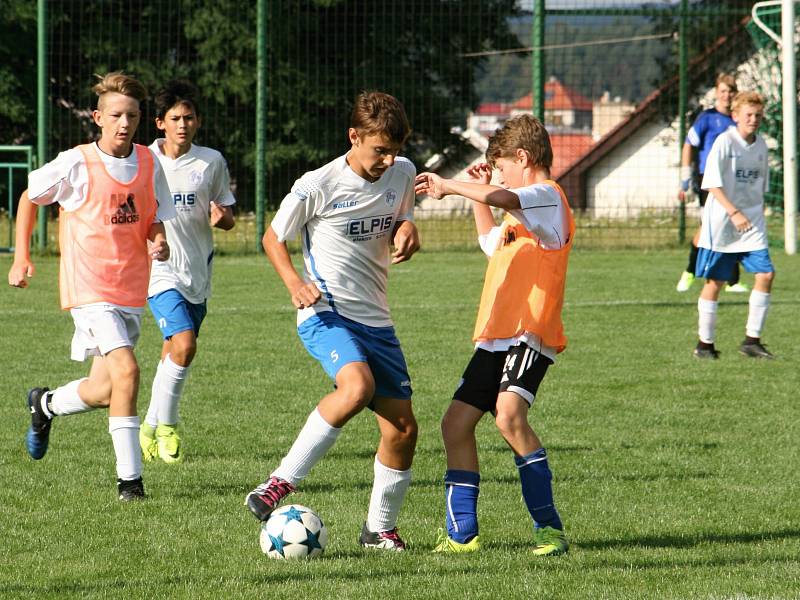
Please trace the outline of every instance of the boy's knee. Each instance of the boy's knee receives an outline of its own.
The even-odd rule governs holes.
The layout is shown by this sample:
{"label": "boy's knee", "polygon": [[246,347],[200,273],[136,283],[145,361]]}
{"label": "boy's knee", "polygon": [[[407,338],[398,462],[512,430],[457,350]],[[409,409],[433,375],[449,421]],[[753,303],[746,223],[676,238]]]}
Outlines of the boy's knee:
{"label": "boy's knee", "polygon": [[192,337],[188,339],[174,337],[171,341],[169,352],[170,360],[176,364],[185,367],[190,365],[196,353],[197,349],[196,339]]}
{"label": "boy's knee", "polygon": [[338,391],[344,401],[354,408],[362,409],[368,405],[373,399],[375,392],[375,385],[373,377],[359,376],[357,377],[350,377],[340,384],[338,384]]}
{"label": "boy's knee", "polygon": [[507,439],[516,437],[521,432],[530,428],[527,419],[527,415],[520,414],[516,412],[512,412],[498,411],[495,419],[496,425],[503,437]]}

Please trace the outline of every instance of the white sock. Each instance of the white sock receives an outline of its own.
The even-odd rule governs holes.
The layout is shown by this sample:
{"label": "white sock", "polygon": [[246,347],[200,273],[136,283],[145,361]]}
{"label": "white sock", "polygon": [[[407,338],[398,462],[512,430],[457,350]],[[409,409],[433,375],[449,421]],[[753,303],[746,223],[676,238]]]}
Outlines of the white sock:
{"label": "white sock", "polygon": [[398,516],[411,481],[411,469],[403,471],[391,469],[381,464],[376,456],[374,464],[374,480],[367,519],[367,528],[373,532],[389,531],[395,528]]}
{"label": "white sock", "polygon": [[750,337],[759,338],[765,322],[770,303],[771,294],[753,290],[750,295],[749,300],[749,306],[748,319],[746,325],[746,335]]}
{"label": "white sock", "polygon": [[155,429],[158,423],[158,391],[160,388],[160,379],[163,361],[159,361],[153,380],[151,387],[151,398],[145,418],[145,423]]}
{"label": "white sock", "polygon": [[88,378],[82,378],[70,382],[58,388],[52,392],[51,403],[52,412],[56,415],[62,416],[86,412],[94,409],[83,402],[78,393],[78,388],[81,382]]}
{"label": "white sock", "polygon": [[710,343],[714,342],[717,317],[718,302],[699,298],[697,304],[699,316],[698,323],[698,335],[701,342]]}
{"label": "white sock", "polygon": [[[189,371],[189,367],[180,366],[173,362],[169,354],[162,360],[158,378],[154,380],[154,389],[152,402],[157,403],[157,420],[159,424],[175,425],[178,421],[178,406]],[[158,385],[156,390],[156,380]]]}
{"label": "white sock", "polygon": [[309,416],[304,426],[287,454],[279,466],[271,475],[281,478],[296,486],[310,471],[334,444],[341,432],[341,428],[334,428],[326,422],[316,408]]}
{"label": "white sock", "polygon": [[109,428],[116,456],[116,462],[117,478],[124,480],[133,480],[141,477],[143,471],[141,449],[139,443],[138,436],[140,425],[140,420],[138,416],[124,416],[120,417],[109,417]]}

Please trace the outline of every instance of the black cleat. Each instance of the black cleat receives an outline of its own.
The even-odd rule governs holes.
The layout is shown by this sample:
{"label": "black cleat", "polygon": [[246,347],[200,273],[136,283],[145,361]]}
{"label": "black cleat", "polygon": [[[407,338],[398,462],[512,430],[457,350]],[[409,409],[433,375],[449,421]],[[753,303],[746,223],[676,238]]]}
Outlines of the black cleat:
{"label": "black cleat", "polygon": [[50,430],[53,416],[46,407],[46,396],[50,389],[45,387],[43,388],[34,388],[29,391],[27,395],[27,404],[31,417],[31,424],[26,434],[26,447],[29,454],[33,459],[38,460],[44,457],[48,448]]}
{"label": "black cleat", "polygon": [[698,345],[693,351],[693,357],[700,359],[708,359],[715,360],[719,359],[720,355],[720,351],[716,350],[711,344],[711,347],[701,347],[698,343]]}
{"label": "black cleat", "polygon": [[118,499],[123,502],[143,500],[145,496],[143,481],[141,477],[133,480],[126,480],[118,479],[117,482],[119,495]]}
{"label": "black cleat", "polygon": [[370,548],[381,549],[399,552],[405,551],[406,545],[399,535],[396,527],[392,530],[380,532],[373,532],[369,530],[365,521],[362,529],[359,540],[360,545],[365,548]]}
{"label": "black cleat", "polygon": [[774,359],[774,355],[768,351],[764,345],[759,341],[745,341],[740,345],[739,350],[740,353],[746,356],[754,358]]}
{"label": "black cleat", "polygon": [[282,478],[271,476],[269,479],[257,487],[248,494],[245,499],[245,505],[258,520],[262,521],[266,521],[277,506],[286,496],[292,493],[296,490],[295,486]]}

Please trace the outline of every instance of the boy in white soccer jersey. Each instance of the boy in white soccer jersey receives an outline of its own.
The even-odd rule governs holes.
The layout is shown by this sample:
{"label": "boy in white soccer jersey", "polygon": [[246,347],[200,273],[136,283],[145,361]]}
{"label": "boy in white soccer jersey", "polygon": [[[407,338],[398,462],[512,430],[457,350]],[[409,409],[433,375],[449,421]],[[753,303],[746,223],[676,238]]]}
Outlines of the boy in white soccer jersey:
{"label": "boy in white soccer jersey", "polygon": [[56,159],[29,174],[28,190],[23,194],[18,214],[16,255],[8,277],[10,285],[24,288],[35,270],[28,251],[37,205],[59,204],[60,291],[62,308],[69,309],[76,327],[71,346],[71,358],[80,362],[93,357],[89,375],[52,390],[45,387],[31,389],[26,398],[32,421],[26,436],[26,448],[33,459],[42,459],[47,451],[53,417],[82,413],[98,408],[109,408],[109,428],[115,452],[119,500],[125,501],[143,499],[142,462],[138,439],[140,422],[135,409],[140,373],[133,349],[140,333],[140,322],[145,302],[151,260],[166,261],[170,255],[162,222],[175,216],[166,180],[150,149],[132,142],[140,117],[140,103],[147,95],[140,82],[120,72],[108,73],[93,89],[98,96],[97,108],[91,115],[102,132],[99,141],[59,153]]}
{"label": "boy in white soccer jersey", "polygon": [[[397,155],[411,130],[403,107],[393,96],[377,92],[363,92],[356,100],[348,133],[351,150],[321,168],[303,175],[284,199],[263,240],[264,250],[289,291],[293,305],[297,308],[298,334],[311,355],[318,360],[335,383],[335,390],[323,398],[309,417],[288,453],[266,481],[247,495],[246,505],[257,518],[265,521],[281,500],[298,485],[335,442],[345,424],[366,406],[374,411],[381,437],[374,463],[374,481],[368,514],[359,539],[361,546],[398,551],[406,549],[395,524],[409,485],[418,427],[411,406],[411,386],[404,356],[394,332],[386,298],[388,264],[408,260],[419,247],[418,235],[413,222],[415,168],[411,162]],[[292,265],[285,241],[301,232],[305,271],[302,278]]]}
{"label": "boy in white soccer jersey", "polygon": [[179,402],[197,346],[197,337],[206,312],[206,304],[209,296],[214,252],[211,226],[230,231],[235,223],[232,211],[235,199],[230,190],[229,172],[223,156],[217,150],[192,144],[200,124],[196,87],[187,81],[171,81],[155,95],[156,126],[165,133],[165,137],[154,141],[150,147],[158,159],[166,176],[178,217],[165,224],[171,250],[170,260],[153,265],[148,292],[148,303],[164,339],[161,356],[152,385],[150,404],[139,437],[144,461],[149,462],[158,457],[166,463],[180,463],[184,455],[177,429]]}
{"label": "boy in white soccer jersey", "polygon": [[735,96],[732,105],[732,115],[736,125],[718,136],[713,145],[707,161],[702,187],[710,192],[703,211],[696,276],[706,278],[698,303],[699,320],[698,325],[699,340],[693,355],[703,359],[716,359],[720,356],[714,345],[719,295],[738,260],[747,271],[755,274],[754,286],[750,296],[745,338],[739,347],[739,352],[749,357],[770,359],[774,356],[765,348],[760,337],[767,315],[775,271],[769,255],[764,210],[764,195],[768,187],[767,145],[757,132],[763,118],[764,102],[760,95],[754,92],[741,92]]}
{"label": "boy in white soccer jersey", "polygon": [[[561,319],[568,260],[576,227],[564,191],[549,177],[553,155],[548,133],[541,121],[527,114],[511,119],[490,139],[486,162],[469,168],[470,182],[445,179],[433,173],[421,173],[417,178],[416,192],[438,198],[454,193],[471,199],[480,245],[489,258],[474,334],[475,350],[441,424],[447,457],[445,488],[447,534],[442,530],[434,552],[463,553],[480,549],[477,509],[480,479],[475,429],[486,412],[492,413],[499,431],[513,452],[524,500],[533,522],[533,555],[550,556],[568,552],[568,544],[560,517],[554,503],[547,453],[528,421],[528,414],[547,369],[567,344]],[[496,227],[491,206],[507,210],[503,224]],[[492,168],[497,168],[501,186],[490,185]]]}

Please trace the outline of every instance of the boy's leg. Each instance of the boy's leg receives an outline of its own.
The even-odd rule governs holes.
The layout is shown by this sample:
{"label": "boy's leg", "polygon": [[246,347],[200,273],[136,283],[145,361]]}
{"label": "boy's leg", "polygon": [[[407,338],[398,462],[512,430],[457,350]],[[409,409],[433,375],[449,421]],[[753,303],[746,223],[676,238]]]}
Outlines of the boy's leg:
{"label": "boy's leg", "polygon": [[[774,279],[775,273],[767,254],[766,259],[762,256],[757,256],[756,260],[766,260],[770,264],[757,264],[763,268],[772,270],[755,273],[755,279],[754,288],[750,295],[748,317],[746,327],[746,337],[739,349],[742,354],[756,358],[765,358],[770,359],[774,357],[761,342],[760,336],[766,320],[771,298],[771,289]],[[749,265],[749,256],[745,265]]]}
{"label": "boy's leg", "polygon": [[410,399],[403,399],[376,397],[372,403],[381,435],[378,449],[374,463],[374,480],[366,523],[362,531],[360,542],[365,546],[397,550],[403,550],[406,546],[396,534],[397,519],[411,481],[411,471],[418,430]]}
{"label": "boy's leg", "polygon": [[695,275],[698,253],[698,249],[697,245],[699,241],[700,229],[698,228],[690,244],[690,250],[686,269],[682,274],[676,287],[677,292],[685,292],[690,289],[695,279]]}

